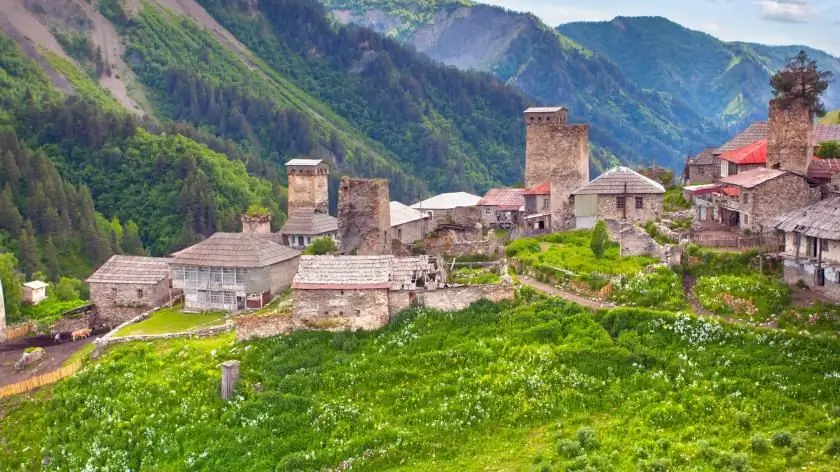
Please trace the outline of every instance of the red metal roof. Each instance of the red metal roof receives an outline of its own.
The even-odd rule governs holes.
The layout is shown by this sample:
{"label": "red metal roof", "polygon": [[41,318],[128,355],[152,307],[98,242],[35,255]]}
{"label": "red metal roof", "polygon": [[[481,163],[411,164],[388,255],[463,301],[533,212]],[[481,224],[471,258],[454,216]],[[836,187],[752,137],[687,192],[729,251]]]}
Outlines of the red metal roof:
{"label": "red metal roof", "polygon": [[766,164],[767,160],[767,140],[760,140],[753,143],[734,150],[723,153],[720,157],[721,159],[741,165],[754,164]]}
{"label": "red metal roof", "polygon": [[531,187],[524,191],[523,194],[524,196],[547,195],[551,195],[551,185],[549,180],[545,182],[541,183]]}
{"label": "red metal roof", "polygon": [[808,178],[823,180],[830,180],[835,174],[840,173],[840,159],[830,158],[825,159],[814,157],[809,166],[807,173]]}
{"label": "red metal roof", "polygon": [[720,190],[725,194],[729,196],[735,197],[740,195],[740,189],[736,187],[722,187]]}
{"label": "red metal roof", "polygon": [[524,205],[523,195],[524,189],[497,188],[489,190],[485,196],[478,202],[477,206],[492,206],[497,207],[502,210],[516,210]]}

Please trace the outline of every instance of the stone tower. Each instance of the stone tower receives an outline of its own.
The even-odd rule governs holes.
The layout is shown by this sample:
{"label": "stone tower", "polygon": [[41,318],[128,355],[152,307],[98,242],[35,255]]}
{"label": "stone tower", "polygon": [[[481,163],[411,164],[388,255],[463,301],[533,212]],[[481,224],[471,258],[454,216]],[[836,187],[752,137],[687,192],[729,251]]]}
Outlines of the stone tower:
{"label": "stone tower", "polygon": [[327,214],[329,209],[328,196],[328,188],[329,166],[326,162],[320,159],[292,159],[286,163],[288,179],[288,214],[290,215],[301,209],[314,209],[316,213],[322,213]]}
{"label": "stone tower", "polygon": [[338,229],[340,244],[340,252],[344,254],[371,255],[387,255],[391,253],[389,190],[387,180],[375,179],[352,179],[348,177],[343,177],[340,183],[338,199]]}
{"label": "stone tower", "polygon": [[773,99],[769,104],[769,130],[767,146],[767,167],[791,171],[797,173],[806,174],[814,153],[813,142],[814,124],[812,115],[807,105],[800,101],[793,101],[785,110],[780,106],[777,100]]}
{"label": "stone tower", "polygon": [[251,216],[252,215],[243,214],[240,218],[241,220],[243,233],[271,233],[271,215]]}
{"label": "stone tower", "polygon": [[524,113],[526,132],[526,151],[525,184],[527,188],[547,181],[551,182],[551,217],[553,230],[573,229],[575,225],[574,210],[568,199],[573,191],[589,182],[588,124],[568,124],[567,119],[567,109],[560,107],[547,107],[545,108],[528,108]]}

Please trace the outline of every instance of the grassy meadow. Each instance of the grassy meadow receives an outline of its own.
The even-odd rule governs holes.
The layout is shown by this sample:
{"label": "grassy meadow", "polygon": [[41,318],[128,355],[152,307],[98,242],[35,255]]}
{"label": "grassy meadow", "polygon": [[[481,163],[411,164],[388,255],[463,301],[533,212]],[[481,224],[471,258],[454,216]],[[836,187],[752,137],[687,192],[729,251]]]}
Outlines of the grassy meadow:
{"label": "grassy meadow", "polygon": [[179,305],[173,308],[164,308],[155,312],[148,318],[138,323],[131,324],[118,331],[117,336],[144,335],[175,333],[184,332],[202,328],[207,328],[224,324],[225,320],[225,314],[220,312],[196,313],[184,313]]}
{"label": "grassy meadow", "polygon": [[[290,336],[236,344],[232,334],[207,339],[139,342],[113,347],[77,375],[33,395],[3,400],[0,427],[0,470],[132,470],[153,471],[212,470],[348,470],[548,470],[834,471],[840,465],[840,342],[836,337],[786,333],[720,324],[680,314],[625,308],[595,314],[558,300],[543,300],[525,290],[516,303],[478,303],[463,312],[449,313],[420,309],[403,313],[392,324],[376,332],[343,333],[297,332]],[[235,399],[226,403],[219,399],[219,362],[239,358],[243,370]]]}

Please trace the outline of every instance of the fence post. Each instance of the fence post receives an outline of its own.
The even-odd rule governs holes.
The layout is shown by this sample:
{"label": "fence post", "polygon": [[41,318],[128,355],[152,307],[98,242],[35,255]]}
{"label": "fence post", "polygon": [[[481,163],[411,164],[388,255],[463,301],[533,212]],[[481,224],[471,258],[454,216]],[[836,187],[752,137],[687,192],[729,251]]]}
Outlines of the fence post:
{"label": "fence post", "polygon": [[221,396],[223,400],[228,400],[235,389],[239,374],[240,361],[236,360],[230,360],[232,361],[227,361],[221,364],[222,373],[221,384]]}

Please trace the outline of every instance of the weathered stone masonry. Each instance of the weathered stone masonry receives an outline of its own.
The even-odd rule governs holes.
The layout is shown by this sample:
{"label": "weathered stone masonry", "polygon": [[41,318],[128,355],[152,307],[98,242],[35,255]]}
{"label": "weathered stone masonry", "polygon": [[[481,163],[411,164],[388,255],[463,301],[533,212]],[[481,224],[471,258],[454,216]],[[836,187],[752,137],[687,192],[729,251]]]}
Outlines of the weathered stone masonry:
{"label": "weathered stone masonry", "polygon": [[342,290],[327,290],[323,289],[311,290],[297,289],[293,291],[294,303],[294,317],[296,322],[314,328],[332,330],[357,329],[372,330],[383,326],[389,322],[388,293],[387,287],[382,289]]}
{"label": "weathered stone masonry", "polygon": [[814,126],[810,111],[806,105],[797,101],[791,103],[788,109],[782,109],[775,99],[770,101],[769,108],[769,132],[767,146],[767,167],[792,171],[803,175],[807,173],[813,154],[813,140]]}
{"label": "weathered stone masonry", "polygon": [[338,225],[339,239],[341,243],[340,251],[345,254],[350,254],[354,252],[358,255],[385,255],[391,253],[391,234],[388,180],[352,179],[344,176],[340,182],[338,208]]}

